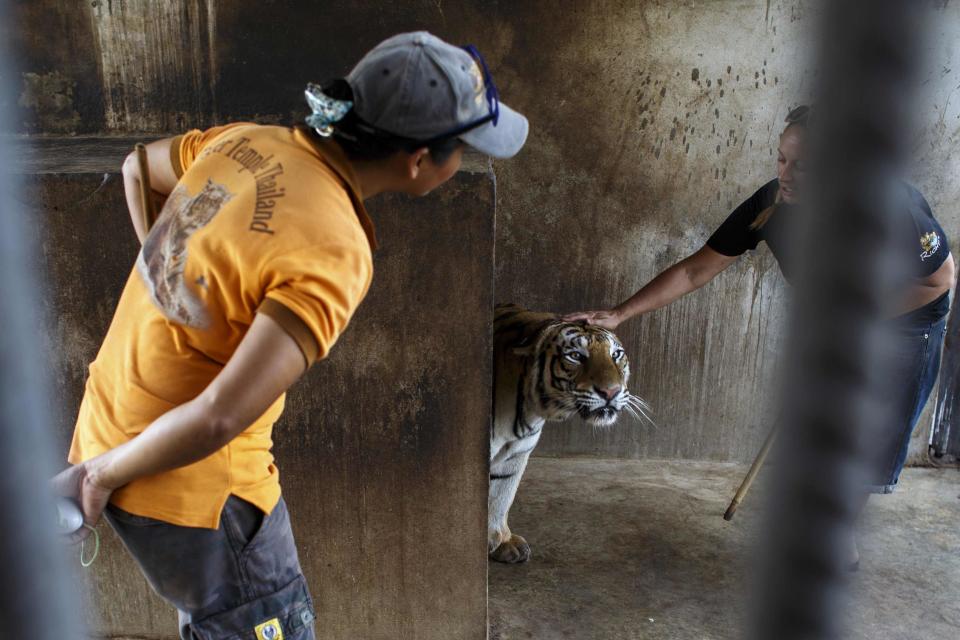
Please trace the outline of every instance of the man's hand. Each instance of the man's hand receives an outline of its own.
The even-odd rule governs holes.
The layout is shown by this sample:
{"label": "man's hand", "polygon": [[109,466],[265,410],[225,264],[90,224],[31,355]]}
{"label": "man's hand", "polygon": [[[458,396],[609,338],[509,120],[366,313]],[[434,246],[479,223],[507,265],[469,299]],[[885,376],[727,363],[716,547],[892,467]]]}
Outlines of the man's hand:
{"label": "man's hand", "polygon": [[[198,397],[165,413],[133,439],[107,452],[64,470],[51,481],[53,491],[58,495],[75,499],[80,504],[86,524],[93,526],[99,521],[113,491],[139,478],[187,465],[202,459],[223,447],[264,413],[291,384],[306,370],[307,364],[297,342],[271,317],[258,313],[247,333],[225,367]],[[84,528],[70,540],[79,541],[88,535],[89,531]]]}
{"label": "man's hand", "polygon": [[203,459],[221,449],[264,414],[307,368],[306,360],[296,341],[273,318],[258,312],[251,326],[226,365],[214,379],[196,398],[174,408],[159,417],[134,438],[85,463],[88,475],[97,487],[117,489],[137,479],[188,465]]}
{"label": "man's hand", "polygon": [[619,313],[614,310],[601,310],[599,311],[590,311],[573,313],[563,316],[562,320],[569,322],[586,321],[588,324],[602,327],[613,331],[622,322],[622,318]]}
{"label": "man's hand", "polygon": [[[74,499],[80,504],[85,523],[94,527],[100,519],[114,489],[102,487],[92,478],[87,463],[82,463],[70,467],[61,472],[51,480],[51,488],[56,495]],[[75,543],[81,541],[89,535],[90,530],[83,526],[80,530],[71,535],[70,541]]]}

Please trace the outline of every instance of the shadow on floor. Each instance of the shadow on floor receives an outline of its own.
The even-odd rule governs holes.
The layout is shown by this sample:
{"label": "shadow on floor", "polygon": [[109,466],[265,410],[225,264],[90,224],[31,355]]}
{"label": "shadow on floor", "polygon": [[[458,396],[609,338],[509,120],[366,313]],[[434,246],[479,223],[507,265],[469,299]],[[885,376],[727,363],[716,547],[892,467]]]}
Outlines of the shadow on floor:
{"label": "shadow on floor", "polygon": [[[747,609],[745,585],[761,522],[762,477],[733,522],[725,522],[721,515],[746,468],[736,465],[684,462],[585,460],[538,458],[531,460],[510,517],[511,530],[527,539],[534,552],[530,562],[519,567],[490,563],[490,640],[539,640],[740,639]],[[871,501],[865,517],[861,546],[863,567],[855,580],[858,607],[851,611],[854,639],[873,640],[956,637],[960,624],[960,474],[954,470],[907,469],[896,494]]]}

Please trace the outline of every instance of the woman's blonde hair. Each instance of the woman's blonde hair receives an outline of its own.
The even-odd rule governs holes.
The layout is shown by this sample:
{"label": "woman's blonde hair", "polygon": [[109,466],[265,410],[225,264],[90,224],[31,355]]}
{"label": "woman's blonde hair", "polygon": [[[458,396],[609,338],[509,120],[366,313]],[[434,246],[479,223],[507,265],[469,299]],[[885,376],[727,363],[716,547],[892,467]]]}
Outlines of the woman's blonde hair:
{"label": "woman's blonde hair", "polygon": [[[786,126],[784,132],[791,126],[796,125],[804,128],[808,127],[811,110],[811,105],[799,105],[790,111],[785,118]],[[779,203],[779,201],[760,212],[753,222],[748,226],[751,231],[761,230],[773,214]]]}
{"label": "woman's blonde hair", "polygon": [[776,203],[768,207],[762,211],[748,227],[751,231],[757,231],[762,229],[772,215],[776,207]]}

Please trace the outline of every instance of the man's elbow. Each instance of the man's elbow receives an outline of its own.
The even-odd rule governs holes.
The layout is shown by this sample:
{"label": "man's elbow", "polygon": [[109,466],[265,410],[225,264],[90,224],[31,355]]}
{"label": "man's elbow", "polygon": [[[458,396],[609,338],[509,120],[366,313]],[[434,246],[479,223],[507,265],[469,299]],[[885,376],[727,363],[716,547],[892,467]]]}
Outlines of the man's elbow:
{"label": "man's elbow", "polygon": [[203,428],[204,439],[211,450],[216,450],[226,445],[244,430],[247,426],[242,418],[226,407],[212,400],[201,397],[199,421]]}
{"label": "man's elbow", "polygon": [[229,416],[210,416],[205,422],[207,429],[207,438],[214,450],[219,449],[231,442],[244,428],[238,421]]}
{"label": "man's elbow", "polygon": [[139,179],[139,166],[135,152],[130,152],[125,158],[122,164],[121,173],[125,180],[134,179]]}

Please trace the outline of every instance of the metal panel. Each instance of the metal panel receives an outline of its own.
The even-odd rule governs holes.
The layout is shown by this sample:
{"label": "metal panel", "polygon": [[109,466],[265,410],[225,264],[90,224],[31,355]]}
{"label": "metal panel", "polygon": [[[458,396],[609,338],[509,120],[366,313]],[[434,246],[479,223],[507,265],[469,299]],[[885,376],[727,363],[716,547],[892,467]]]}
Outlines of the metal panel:
{"label": "metal panel", "polygon": [[[369,295],[328,360],[318,363],[289,395],[287,409],[275,431],[275,452],[305,571],[317,605],[319,637],[339,640],[486,638],[486,511],[488,432],[491,396],[491,319],[493,300],[494,183],[488,164],[473,160],[469,167],[480,172],[462,172],[428,198],[381,197],[369,204],[383,246],[375,256],[375,279]],[[58,429],[65,452],[89,363],[95,355],[137,251],[117,175],[104,184],[100,173],[48,174],[29,178],[29,210],[39,223],[43,262],[53,284],[45,299],[48,342],[45,354],[63,410]],[[104,523],[104,548],[88,579],[90,625],[104,635],[130,637],[175,637],[177,621],[171,609],[154,596],[121,546]]]}

